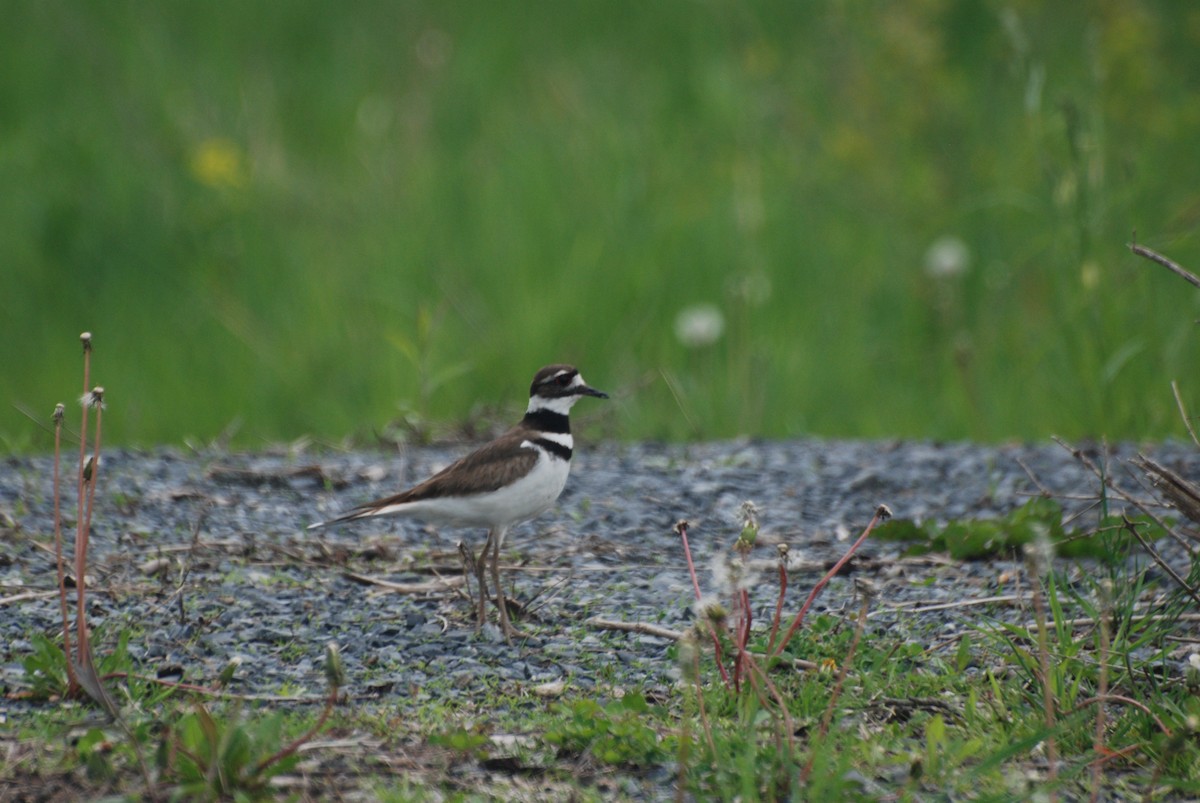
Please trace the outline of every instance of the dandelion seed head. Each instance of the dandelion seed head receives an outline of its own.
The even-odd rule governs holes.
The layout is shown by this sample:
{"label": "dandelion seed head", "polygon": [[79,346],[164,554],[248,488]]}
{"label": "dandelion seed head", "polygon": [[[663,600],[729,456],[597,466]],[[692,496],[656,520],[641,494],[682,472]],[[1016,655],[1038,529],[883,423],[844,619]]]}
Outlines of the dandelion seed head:
{"label": "dandelion seed head", "polygon": [[696,349],[711,345],[721,338],[725,327],[724,317],[719,308],[711,304],[698,304],[681,310],[675,318],[674,329],[677,340],[687,348]]}
{"label": "dandelion seed head", "polygon": [[733,580],[730,569],[730,565],[725,555],[718,554],[714,556],[710,563],[710,573],[712,577],[713,584],[717,589],[719,593],[724,594],[730,593],[733,589]]}
{"label": "dandelion seed head", "polygon": [[746,563],[742,561],[738,561],[735,565],[736,569],[733,574],[733,585],[735,591],[748,591],[753,589],[757,585],[759,577],[759,572],[753,569]]}
{"label": "dandelion seed head", "polygon": [[727,611],[715,596],[709,595],[704,595],[693,603],[693,609],[697,619],[706,619],[710,621],[719,622],[725,619],[728,615]]}
{"label": "dandelion seed head", "polygon": [[339,648],[336,642],[329,642],[326,646],[324,671],[328,684],[333,687],[339,688],[345,685],[345,671]]}
{"label": "dandelion seed head", "polygon": [[1055,556],[1055,548],[1049,536],[1049,529],[1041,523],[1033,523],[1033,540],[1025,546],[1026,559],[1034,573],[1039,576],[1044,575],[1052,564]]}
{"label": "dandelion seed head", "polygon": [[91,409],[104,409],[104,388],[101,386],[96,386],[90,391],[81,396],[80,401],[81,406]]}
{"label": "dandelion seed head", "polygon": [[751,527],[757,530],[759,509],[755,503],[751,500],[744,500],[739,507],[739,522],[743,528]]}
{"label": "dandelion seed head", "polygon": [[937,238],[927,249],[924,260],[925,273],[933,279],[951,279],[964,274],[970,266],[971,256],[968,246],[962,239],[952,235],[948,235]]}
{"label": "dandelion seed head", "polygon": [[714,557],[710,563],[710,570],[717,593],[724,596],[753,588],[758,579],[759,572],[751,568],[740,554],[721,554]]}

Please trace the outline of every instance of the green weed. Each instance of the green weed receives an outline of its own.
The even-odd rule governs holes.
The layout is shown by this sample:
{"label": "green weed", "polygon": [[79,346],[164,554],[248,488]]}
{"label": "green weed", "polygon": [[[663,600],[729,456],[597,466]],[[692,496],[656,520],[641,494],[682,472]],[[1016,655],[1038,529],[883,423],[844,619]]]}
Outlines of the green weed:
{"label": "green weed", "polygon": [[[931,521],[919,524],[907,519],[892,520],[882,525],[876,532],[877,539],[909,542],[904,554],[915,555],[941,551],[958,560],[978,560],[999,556],[1018,556],[1024,548],[1042,538],[1048,538],[1059,556],[1075,558],[1099,558],[1113,565],[1123,561],[1131,548],[1131,540],[1120,533],[1124,519],[1111,516],[1103,517],[1096,528],[1064,530],[1062,507],[1056,500],[1043,497],[1035,497],[1005,516],[994,519],[952,520],[943,524]],[[1163,529],[1144,517],[1134,519],[1150,541],[1164,537]]]}
{"label": "green weed", "polygon": [[673,754],[672,739],[655,729],[654,722],[664,720],[666,712],[660,707],[650,705],[642,695],[631,692],[604,705],[592,700],[580,700],[570,704],[561,704],[555,708],[561,718],[544,732],[543,740],[565,754],[576,756],[586,753],[602,764],[639,767],[653,766]]}

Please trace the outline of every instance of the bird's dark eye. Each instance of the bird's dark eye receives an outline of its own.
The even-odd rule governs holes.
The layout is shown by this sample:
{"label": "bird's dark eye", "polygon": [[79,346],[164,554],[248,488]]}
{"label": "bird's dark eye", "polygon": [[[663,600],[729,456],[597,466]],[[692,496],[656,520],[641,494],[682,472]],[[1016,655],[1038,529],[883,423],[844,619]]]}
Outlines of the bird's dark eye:
{"label": "bird's dark eye", "polygon": [[555,380],[556,384],[561,387],[567,387],[572,380],[571,376],[564,374],[559,376]]}

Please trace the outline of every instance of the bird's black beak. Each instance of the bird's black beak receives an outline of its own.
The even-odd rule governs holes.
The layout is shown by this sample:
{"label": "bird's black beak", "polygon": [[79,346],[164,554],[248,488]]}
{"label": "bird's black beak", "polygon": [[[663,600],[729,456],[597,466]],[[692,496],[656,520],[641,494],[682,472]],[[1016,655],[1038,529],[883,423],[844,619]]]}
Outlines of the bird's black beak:
{"label": "bird's black beak", "polygon": [[607,393],[598,390],[586,385],[576,388],[577,392],[581,395],[585,395],[603,399],[609,398]]}

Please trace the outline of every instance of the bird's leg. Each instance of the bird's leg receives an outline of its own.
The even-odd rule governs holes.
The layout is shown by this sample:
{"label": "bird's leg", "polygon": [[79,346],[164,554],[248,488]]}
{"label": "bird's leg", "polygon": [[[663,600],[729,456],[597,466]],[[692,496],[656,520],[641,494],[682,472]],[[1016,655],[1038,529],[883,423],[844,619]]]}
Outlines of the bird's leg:
{"label": "bird's leg", "polygon": [[492,543],[494,538],[494,530],[489,530],[488,535],[482,550],[478,557],[473,556],[473,561],[479,592],[477,603],[477,623],[476,632],[480,632],[486,619],[487,589],[485,577],[485,572],[489,547]]}
{"label": "bird's leg", "polygon": [[[508,619],[508,613],[502,585],[499,579],[498,561],[499,555],[499,538],[491,542],[492,549],[491,564],[492,578],[495,589],[495,601],[499,611],[500,625],[506,641],[511,641],[509,633],[511,625]],[[485,560],[487,555],[485,545]]]}
{"label": "bird's leg", "polygon": [[471,578],[477,574],[475,556],[472,550],[470,550],[464,541],[460,540],[457,544],[457,548],[462,566],[463,572],[465,591],[468,599],[474,600],[471,590]]}
{"label": "bird's leg", "polygon": [[492,544],[492,558],[491,562],[492,578],[495,588],[495,601],[499,610],[501,630],[507,642],[511,643],[512,636],[525,639],[526,635],[514,627],[509,619],[507,603],[499,575],[499,557],[500,545],[504,535],[502,531]]}

